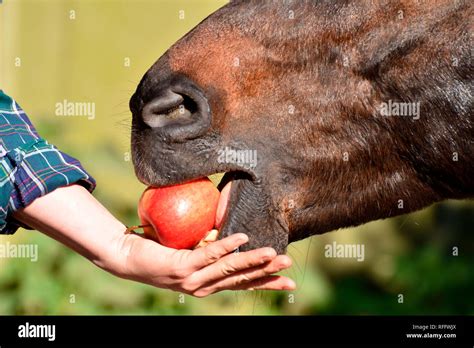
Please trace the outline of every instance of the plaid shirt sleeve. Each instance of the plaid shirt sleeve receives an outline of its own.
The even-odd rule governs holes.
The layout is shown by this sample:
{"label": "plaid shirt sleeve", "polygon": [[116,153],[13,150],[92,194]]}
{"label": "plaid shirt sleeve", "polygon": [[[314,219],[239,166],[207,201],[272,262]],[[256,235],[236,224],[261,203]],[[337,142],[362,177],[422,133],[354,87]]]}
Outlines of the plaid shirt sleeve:
{"label": "plaid shirt sleeve", "polygon": [[22,225],[12,218],[12,213],[19,209],[27,206],[37,198],[46,194],[60,187],[76,183],[82,185],[91,192],[95,189],[95,180],[84,170],[79,161],[58,150],[55,146],[40,137],[25,113],[15,101],[0,90],[0,234],[12,234]]}

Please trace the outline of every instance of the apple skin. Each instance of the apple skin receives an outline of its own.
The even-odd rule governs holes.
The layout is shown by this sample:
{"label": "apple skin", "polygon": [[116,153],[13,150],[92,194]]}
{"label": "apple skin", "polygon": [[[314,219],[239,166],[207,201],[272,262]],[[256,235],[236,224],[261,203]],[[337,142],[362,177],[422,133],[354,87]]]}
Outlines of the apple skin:
{"label": "apple skin", "polygon": [[220,193],[208,178],[202,178],[183,184],[158,188],[154,187],[148,187],[141,196],[138,208],[138,214],[143,225],[152,225],[144,228],[145,236],[156,241],[165,246],[176,249],[192,249],[213,229],[215,222]]}

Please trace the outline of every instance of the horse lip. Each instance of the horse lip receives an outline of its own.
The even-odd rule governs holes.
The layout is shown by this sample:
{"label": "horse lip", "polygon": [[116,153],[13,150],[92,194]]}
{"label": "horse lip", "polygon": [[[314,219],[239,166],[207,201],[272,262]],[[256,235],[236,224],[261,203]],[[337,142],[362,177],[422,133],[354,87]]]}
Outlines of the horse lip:
{"label": "horse lip", "polygon": [[244,180],[250,180],[251,178],[247,173],[238,171],[234,171],[230,172],[226,172],[220,182],[218,186],[219,191],[221,191],[231,182],[230,192],[228,194],[227,201],[225,204],[225,210],[219,222],[219,227],[215,226],[221,231],[223,225],[224,226],[229,215],[238,203],[238,194],[236,194],[243,179]]}

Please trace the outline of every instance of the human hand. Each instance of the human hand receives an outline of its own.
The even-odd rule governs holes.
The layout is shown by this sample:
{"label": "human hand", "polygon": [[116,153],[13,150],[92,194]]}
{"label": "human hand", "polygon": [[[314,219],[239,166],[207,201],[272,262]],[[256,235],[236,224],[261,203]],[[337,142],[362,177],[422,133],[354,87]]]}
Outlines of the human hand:
{"label": "human hand", "polygon": [[277,290],[291,290],[295,288],[294,282],[288,278],[271,275],[291,266],[291,259],[284,255],[277,255],[272,248],[264,248],[246,252],[234,253],[232,252],[247,241],[247,237],[239,233],[195,250],[180,250],[170,249],[136,234],[124,234],[126,227],[108,212],[89,192],[79,185],[65,186],[37,199],[27,207],[14,213],[15,218],[59,241],[81,254],[98,266],[115,275],[155,286],[174,290],[201,297],[226,289],[237,290],[254,289]]}
{"label": "human hand", "polygon": [[237,248],[248,241],[248,237],[243,234],[236,234],[194,250],[176,250],[165,247],[155,242],[135,234],[125,234],[115,240],[113,246],[117,260],[109,271],[121,277],[147,283],[157,287],[170,289],[199,297],[204,297],[223,290],[295,290],[295,284],[291,279],[273,274],[291,266],[291,259],[285,255],[277,255],[272,248],[263,248],[246,252],[234,253]]}

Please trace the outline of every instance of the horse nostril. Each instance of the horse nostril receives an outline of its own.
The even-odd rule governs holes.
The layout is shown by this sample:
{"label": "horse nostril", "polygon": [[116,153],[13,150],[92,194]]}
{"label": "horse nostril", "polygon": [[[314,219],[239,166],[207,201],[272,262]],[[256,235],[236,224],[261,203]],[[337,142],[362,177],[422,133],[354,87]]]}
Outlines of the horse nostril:
{"label": "horse nostril", "polygon": [[176,93],[169,90],[167,91],[144,106],[142,113],[143,121],[149,126],[153,128],[162,127],[174,124],[183,124],[183,125],[191,123],[193,114],[197,112],[197,105],[189,96]]}
{"label": "horse nostril", "polygon": [[209,106],[207,100],[201,92],[195,88],[185,89],[176,87],[172,90],[168,89],[160,93],[143,107],[141,114],[142,119],[145,124],[165,136],[169,140],[178,142],[198,137],[210,128],[211,122],[211,118]]}

